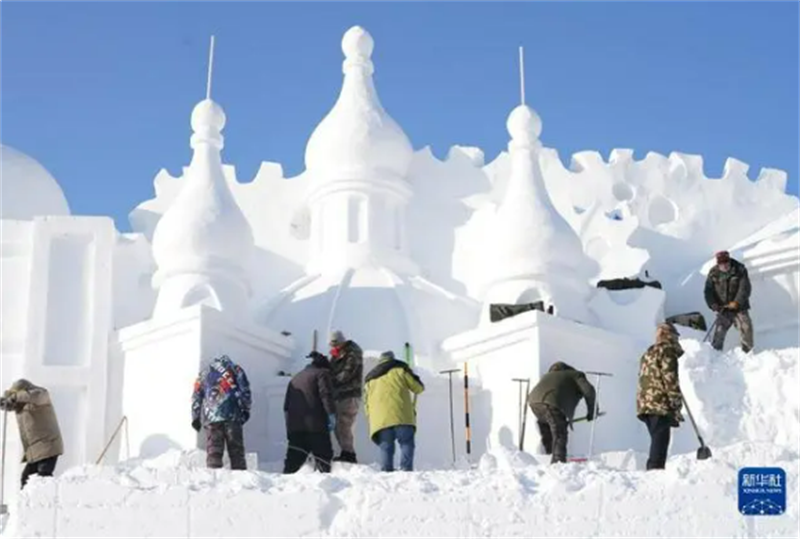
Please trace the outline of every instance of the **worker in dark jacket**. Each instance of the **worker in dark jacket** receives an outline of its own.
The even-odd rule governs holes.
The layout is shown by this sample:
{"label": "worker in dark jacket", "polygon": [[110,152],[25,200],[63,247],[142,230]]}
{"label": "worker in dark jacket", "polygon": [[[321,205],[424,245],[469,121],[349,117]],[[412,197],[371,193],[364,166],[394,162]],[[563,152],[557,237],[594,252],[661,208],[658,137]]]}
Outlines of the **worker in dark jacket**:
{"label": "worker in dark jacket", "polygon": [[18,424],[23,453],[22,461],[26,464],[21,475],[21,485],[23,489],[31,475],[49,477],[53,475],[58,458],[65,450],[56,414],[47,389],[37,386],[25,379],[19,379],[13,383],[0,400],[0,409],[15,412]]}
{"label": "worker in dark jacket", "polygon": [[288,444],[283,473],[288,474],[297,472],[306,461],[309,455],[313,455],[315,459],[316,469],[324,473],[330,472],[333,453],[330,433],[335,427],[336,421],[330,362],[327,357],[315,350],[307,356],[312,359],[311,363],[292,378],[286,390],[284,409]]}
{"label": "worker in dark jacket", "polygon": [[568,434],[567,429],[574,416],[575,410],[581,399],[585,399],[587,410],[587,421],[592,421],[595,416],[595,388],[586,378],[585,374],[562,362],[555,362],[540,380],[528,396],[527,402],[536,417],[541,436],[541,440],[547,454],[552,454],[551,463],[566,462]]}
{"label": "worker in dark jacket", "polygon": [[753,349],[754,343],[752,322],[749,314],[751,289],[751,285],[746,267],[741,263],[731,258],[727,251],[716,252],[716,265],[710,270],[705,284],[704,295],[706,303],[710,309],[717,313],[717,321],[711,345],[718,350],[722,350],[727,333],[731,326],[735,324],[739,331],[742,350],[746,353]]}

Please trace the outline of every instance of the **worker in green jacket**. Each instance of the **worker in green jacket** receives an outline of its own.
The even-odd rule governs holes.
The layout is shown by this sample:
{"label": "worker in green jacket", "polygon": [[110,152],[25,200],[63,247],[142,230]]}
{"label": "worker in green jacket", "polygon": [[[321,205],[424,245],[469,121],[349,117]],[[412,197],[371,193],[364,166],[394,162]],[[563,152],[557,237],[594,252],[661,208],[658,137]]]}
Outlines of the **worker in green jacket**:
{"label": "worker in green jacket", "polygon": [[586,378],[584,373],[561,361],[553,364],[529,394],[528,403],[537,420],[545,452],[552,455],[551,463],[566,462],[567,458],[568,426],[572,422],[575,410],[581,399],[585,399],[587,410],[586,421],[592,421],[595,416],[596,393],[594,387]]}
{"label": "worker in green jacket", "polygon": [[378,365],[366,375],[364,391],[365,413],[369,421],[371,440],[381,448],[381,470],[388,472],[394,471],[395,440],[399,443],[401,452],[400,469],[406,471],[412,471],[415,447],[416,415],[415,403],[412,399],[412,394],[417,395],[424,391],[424,385],[418,376],[407,363],[397,360],[393,352],[388,351],[381,354]]}

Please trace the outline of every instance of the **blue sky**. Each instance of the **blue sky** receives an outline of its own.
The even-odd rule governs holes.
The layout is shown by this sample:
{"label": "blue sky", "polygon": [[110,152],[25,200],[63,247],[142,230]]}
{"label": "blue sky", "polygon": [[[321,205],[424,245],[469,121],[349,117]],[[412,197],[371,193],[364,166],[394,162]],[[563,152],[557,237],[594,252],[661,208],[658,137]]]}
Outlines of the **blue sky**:
{"label": "blue sky", "polygon": [[302,171],[305,142],[335,101],[341,84],[341,35],[352,25],[361,24],[375,37],[376,84],[385,107],[405,129],[416,149],[429,145],[442,158],[452,144],[479,145],[491,160],[507,146],[506,116],[518,102],[517,46],[526,46],[527,100],[544,119],[543,142],[558,150],[565,164],[576,150],[597,149],[606,157],[613,147],[634,148],[639,159],[649,151],[703,154],[707,176],[720,176],[726,156],[733,156],[750,164],[753,179],[763,165],[788,171],[791,192],[798,193],[798,2],[701,3],[579,2],[537,3],[188,3],[51,3],[3,1],[1,5],[0,139],[38,159],[58,178],[75,214],[111,214],[121,229],[128,230],[127,213],[140,202],[153,196],[152,180],[161,167],[177,175],[190,159],[190,111],[204,96],[209,35],[217,35],[213,95],[227,113],[225,160],[237,167],[239,181],[251,181],[262,161],[280,161],[288,177]]}

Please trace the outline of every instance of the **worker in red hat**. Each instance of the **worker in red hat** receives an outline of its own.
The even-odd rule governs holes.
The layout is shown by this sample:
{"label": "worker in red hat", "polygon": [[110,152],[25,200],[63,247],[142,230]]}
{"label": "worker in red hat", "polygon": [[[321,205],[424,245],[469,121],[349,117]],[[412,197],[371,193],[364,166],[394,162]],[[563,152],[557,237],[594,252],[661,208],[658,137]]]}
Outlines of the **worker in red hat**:
{"label": "worker in red hat", "polygon": [[740,334],[741,347],[745,353],[751,351],[754,345],[752,320],[749,315],[750,303],[751,285],[746,267],[741,263],[731,258],[729,252],[721,251],[716,254],[716,265],[710,270],[705,285],[704,296],[708,307],[717,313],[717,321],[711,345],[718,350],[722,350],[727,332],[732,325],[736,326]]}

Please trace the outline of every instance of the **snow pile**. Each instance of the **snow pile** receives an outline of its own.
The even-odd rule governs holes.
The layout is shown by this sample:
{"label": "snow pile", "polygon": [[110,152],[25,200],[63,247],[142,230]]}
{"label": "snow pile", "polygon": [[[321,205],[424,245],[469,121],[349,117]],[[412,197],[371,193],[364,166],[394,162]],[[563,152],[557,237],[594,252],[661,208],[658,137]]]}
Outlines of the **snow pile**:
{"label": "snow pile", "polygon": [[[715,452],[714,459],[697,462],[692,454],[670,458],[667,471],[651,473],[632,468],[642,462],[642,455],[608,455],[604,462],[550,466],[545,459],[518,453],[498,452],[484,456],[476,469],[385,474],[368,467],[336,468],[330,476],[303,471],[293,476],[251,472],[212,471],[183,465],[175,467],[149,466],[87,467],[74,470],[53,482],[35,478],[22,496],[14,526],[20,536],[97,537],[128,536],[146,537],[347,536],[351,537],[604,536],[677,537],[681,536],[780,537],[796,533],[798,521],[797,458],[769,444],[741,443]],[[786,469],[790,496],[786,515],[756,519],[737,515],[736,484],[738,467],[745,465],[776,465]],[[624,465],[616,468],[607,463],[612,456],[621,457]]]}
{"label": "snow pile", "polygon": [[[723,354],[716,352],[707,344],[702,344],[695,340],[681,340],[686,355],[680,361],[681,385],[700,429],[709,445],[723,446],[740,441],[769,442],[800,454],[800,394],[797,389],[800,378],[800,349],[769,350],[749,355],[737,348]],[[694,445],[691,428],[683,429],[676,441],[684,449],[682,442],[687,441]],[[730,338],[738,338],[733,329]]]}

